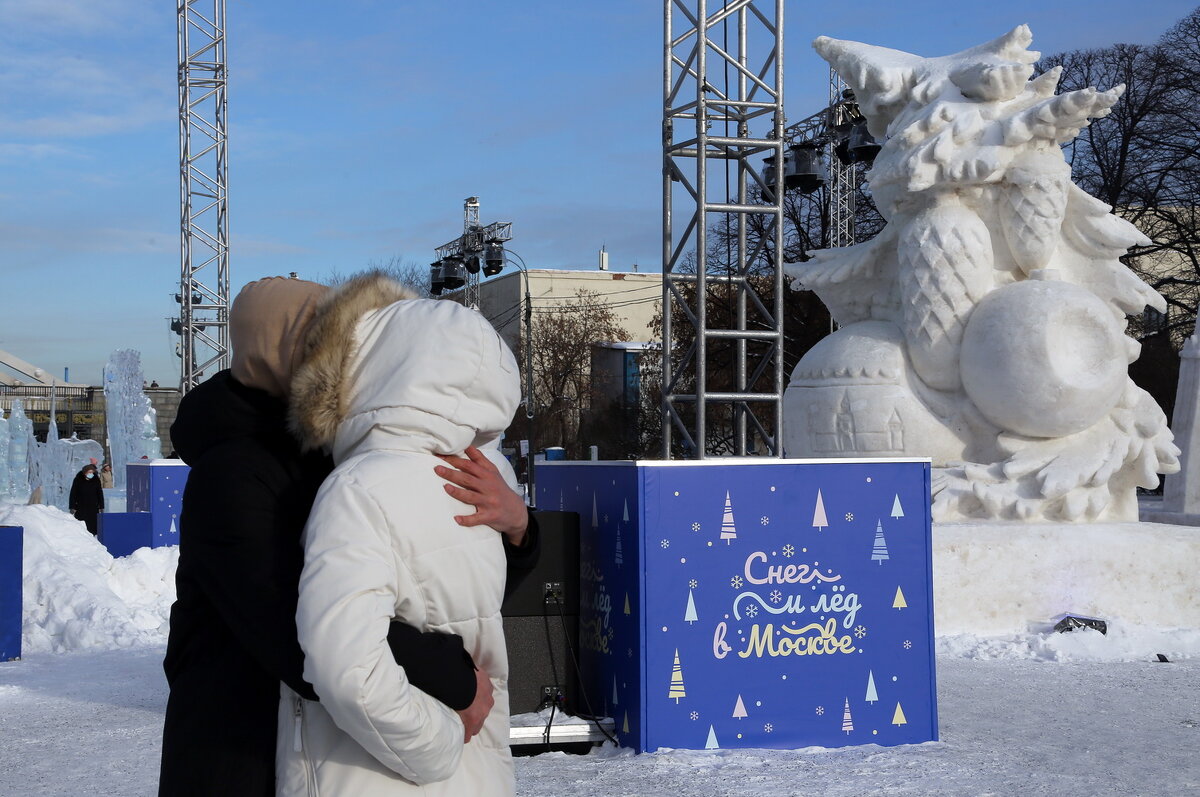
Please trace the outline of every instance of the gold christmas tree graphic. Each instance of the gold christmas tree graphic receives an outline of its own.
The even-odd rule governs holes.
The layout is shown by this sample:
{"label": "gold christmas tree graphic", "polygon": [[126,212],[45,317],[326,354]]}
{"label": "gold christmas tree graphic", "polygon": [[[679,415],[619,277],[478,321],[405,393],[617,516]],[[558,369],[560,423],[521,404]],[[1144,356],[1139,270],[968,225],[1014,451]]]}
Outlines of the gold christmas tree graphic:
{"label": "gold christmas tree graphic", "polygon": [[898,701],[891,724],[898,725],[908,724],[906,718],[899,702]]}
{"label": "gold christmas tree graphic", "polygon": [[668,698],[673,698],[677,704],[680,698],[686,697],[678,649],[675,652],[669,689]]}

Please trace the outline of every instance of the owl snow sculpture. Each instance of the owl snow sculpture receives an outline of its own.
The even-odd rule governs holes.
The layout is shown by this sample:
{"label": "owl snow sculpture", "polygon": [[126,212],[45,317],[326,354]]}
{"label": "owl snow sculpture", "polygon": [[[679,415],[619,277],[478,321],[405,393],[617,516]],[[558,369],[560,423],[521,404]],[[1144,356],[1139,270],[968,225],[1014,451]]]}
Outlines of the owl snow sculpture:
{"label": "owl snow sculpture", "polygon": [[1178,454],[1162,411],[1126,374],[1140,347],[1123,333],[1126,314],[1140,313],[1147,305],[1165,311],[1165,301],[1117,260],[1132,245],[1150,243],[1138,230],[1073,184],[1060,147],[1119,100],[1123,87],[1055,94],[1059,69],[1031,79],[1038,53],[1029,50],[1031,31],[1025,25],[994,41],[950,56],[926,59],[904,52],[821,37],[813,45],[852,87],[873,135],[884,142],[870,174],[871,189],[887,225],[871,242],[816,253],[810,261],[785,266],[794,288],[813,289],[828,306],[841,328],[809,351],[794,370],[785,398],[785,450],[790,457],[932,456],[935,519],[984,518],[1035,520],[1137,520],[1136,486],[1157,486],[1157,475],[1178,469]]}

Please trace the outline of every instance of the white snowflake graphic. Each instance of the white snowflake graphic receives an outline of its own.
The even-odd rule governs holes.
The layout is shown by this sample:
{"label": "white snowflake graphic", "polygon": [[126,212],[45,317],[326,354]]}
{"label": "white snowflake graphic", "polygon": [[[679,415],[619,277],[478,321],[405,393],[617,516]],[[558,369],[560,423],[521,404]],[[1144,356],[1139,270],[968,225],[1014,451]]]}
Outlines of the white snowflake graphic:
{"label": "white snowflake graphic", "polygon": [[818,716],[822,716],[825,712],[824,707],[822,706],[817,706],[815,710],[815,712]]}
{"label": "white snowflake graphic", "polygon": [[693,531],[699,531],[701,528],[701,524],[698,522],[694,522],[691,527]]}
{"label": "white snowflake graphic", "polygon": [[662,539],[660,542],[660,548],[667,549],[670,545],[670,541],[666,539]]}
{"label": "white snowflake graphic", "polygon": [[911,649],[912,645],[912,644],[911,640],[904,640],[903,645],[904,649]]}
{"label": "white snowflake graphic", "polygon": [[746,608],[745,613],[748,617],[755,617],[758,612],[758,607],[754,605],[751,605]]}
{"label": "white snowflake graphic", "polygon": [[743,584],[743,580],[740,576],[736,575],[730,579],[731,586],[735,589],[740,589]]}
{"label": "white snowflake graphic", "polygon": [[603,521],[606,525],[609,521],[609,517],[606,513],[603,517]]}
{"label": "white snowflake graphic", "polygon": [[688,583],[690,588],[695,589],[698,585],[698,581],[695,579],[691,579]]}
{"label": "white snowflake graphic", "polygon": [[845,515],[845,520],[848,521],[852,521],[854,518],[853,513],[847,512]]}
{"label": "white snowflake graphic", "polygon": [[773,725],[770,723],[765,723],[763,728],[766,733],[769,733],[773,732]]}
{"label": "white snowflake graphic", "polygon": [[633,653],[632,648],[628,648],[627,651],[627,656],[632,659]]}
{"label": "white snowflake graphic", "polygon": [[699,716],[698,712],[694,711],[692,711],[689,716],[692,721],[694,721],[698,720]]}
{"label": "white snowflake graphic", "polygon": [[760,520],[761,525],[765,526],[769,525],[769,517],[765,516],[763,516]]}
{"label": "white snowflake graphic", "polygon": [[865,627],[861,625],[855,626],[854,632],[855,636],[860,639],[866,636],[867,631]]}
{"label": "white snowflake graphic", "polygon": [[780,590],[774,590],[769,594],[769,599],[774,603],[778,603],[782,600],[782,596]]}
{"label": "white snowflake graphic", "polygon": [[782,552],[783,556],[788,558],[792,557],[795,553],[795,548],[791,544],[787,544],[783,547]]}

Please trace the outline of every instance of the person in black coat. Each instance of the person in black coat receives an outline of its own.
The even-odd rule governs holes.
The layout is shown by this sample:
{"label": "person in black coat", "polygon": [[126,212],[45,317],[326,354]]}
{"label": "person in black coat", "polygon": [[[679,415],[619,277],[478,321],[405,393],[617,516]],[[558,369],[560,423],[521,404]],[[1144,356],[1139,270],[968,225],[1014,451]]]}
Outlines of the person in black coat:
{"label": "person in black coat", "polygon": [[[308,699],[318,699],[303,678],[303,655],[297,640],[295,622],[298,582],[304,558],[300,537],[318,487],[332,469],[332,459],[320,452],[303,453],[286,427],[285,385],[291,359],[265,367],[246,360],[247,353],[277,345],[288,333],[270,330],[272,317],[297,304],[296,295],[322,287],[298,280],[271,279],[250,284],[239,296],[230,317],[235,369],[218,373],[185,395],[171,430],[173,446],[190,468],[180,521],[180,553],[164,668],[170,689],[164,727],[159,797],[182,795],[273,795],[277,716],[281,681]],[[458,636],[425,632],[393,622],[387,642],[412,683],[461,713],[468,735],[491,707],[490,681],[474,667]],[[505,535],[510,587],[535,566],[540,548],[537,529],[520,506],[522,528]],[[473,494],[499,531],[498,516],[514,517],[511,501],[478,473],[456,477],[457,489],[469,500]],[[245,326],[269,330],[261,340],[255,340]],[[288,317],[285,330],[303,325]],[[473,524],[480,519],[468,515],[459,521]]]}
{"label": "person in black coat", "polygon": [[84,522],[89,532],[96,536],[97,530],[98,515],[103,509],[104,503],[103,492],[95,463],[89,463],[83,467],[74,478],[69,494],[69,510],[75,518]]}

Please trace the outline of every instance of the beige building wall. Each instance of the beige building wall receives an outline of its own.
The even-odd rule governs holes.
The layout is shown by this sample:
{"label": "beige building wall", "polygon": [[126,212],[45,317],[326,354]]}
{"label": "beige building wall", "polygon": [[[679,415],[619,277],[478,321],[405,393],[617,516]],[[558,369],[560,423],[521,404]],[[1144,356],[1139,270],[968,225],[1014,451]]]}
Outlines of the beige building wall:
{"label": "beige building wall", "polygon": [[[632,341],[655,341],[661,338],[661,330],[649,327],[661,306],[662,278],[660,273],[561,270],[557,269],[530,269],[527,273],[535,329],[539,313],[568,310],[574,302],[578,290],[583,289],[596,294],[613,310]],[[505,274],[482,281],[480,285],[480,311],[497,329],[509,345],[515,349],[523,328],[525,280],[521,272],[513,270]],[[445,296],[461,301],[461,290]]]}

